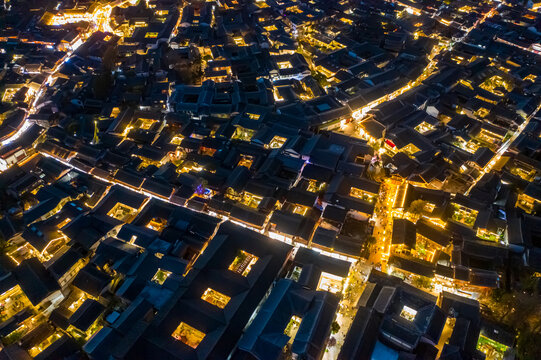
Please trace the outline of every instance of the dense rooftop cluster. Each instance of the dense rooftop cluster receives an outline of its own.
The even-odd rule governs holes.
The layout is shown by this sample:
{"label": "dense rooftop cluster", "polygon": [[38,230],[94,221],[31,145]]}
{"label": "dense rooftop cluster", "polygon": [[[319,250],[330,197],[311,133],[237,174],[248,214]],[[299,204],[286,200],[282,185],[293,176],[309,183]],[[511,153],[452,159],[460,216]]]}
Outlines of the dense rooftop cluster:
{"label": "dense rooftop cluster", "polygon": [[538,274],[541,270],[541,40],[541,3],[509,1],[369,0],[236,0],[200,1],[176,0],[55,1],[19,2],[3,0],[0,17],[0,359],[290,359],[499,359],[515,354],[524,359],[536,350],[532,340],[541,328]]}

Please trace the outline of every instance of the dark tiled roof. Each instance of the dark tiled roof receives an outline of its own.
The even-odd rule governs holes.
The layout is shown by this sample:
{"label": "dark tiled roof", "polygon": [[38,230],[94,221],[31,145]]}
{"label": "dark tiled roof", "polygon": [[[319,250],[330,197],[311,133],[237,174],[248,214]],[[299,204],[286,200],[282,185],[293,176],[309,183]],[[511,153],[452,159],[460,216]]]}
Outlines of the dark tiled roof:
{"label": "dark tiled roof", "polygon": [[60,290],[60,288],[58,284],[37,258],[33,257],[22,261],[14,271],[18,283],[25,294],[33,305],[37,305],[55,291]]}
{"label": "dark tiled roof", "polygon": [[[270,239],[262,235],[226,222],[220,226],[220,230],[197,260],[187,276],[182,281],[178,290],[164,306],[144,335],[130,351],[127,356],[155,357],[186,360],[213,357],[220,358],[232,350],[249,318],[282,268],[291,250],[291,246]],[[181,322],[184,322],[206,334],[201,343],[194,349],[175,339],[171,335]],[[246,277],[227,269],[238,254],[239,249],[259,257]],[[200,299],[208,286],[232,298],[223,310]]]}
{"label": "dark tiled roof", "polygon": [[70,324],[82,331],[86,331],[97,319],[101,315],[105,309],[105,306],[104,306],[95,300],[91,299],[86,299],[83,303],[72,315],[69,319]]}
{"label": "dark tiled roof", "polygon": [[64,275],[74,265],[82,258],[82,255],[77,251],[71,248],[70,248],[50,265],[48,269],[55,278],[58,279]]}
{"label": "dark tiled roof", "polygon": [[251,325],[246,331],[238,346],[240,350],[249,353],[258,358],[278,359],[285,345],[290,340],[283,332],[293,314],[302,318],[300,325],[292,344],[292,352],[308,358],[318,358],[325,349],[325,344],[338,303],[338,298],[330,293],[303,289],[301,285],[289,279],[281,279],[276,285]]}
{"label": "dark tiled roof", "polygon": [[389,259],[389,264],[390,264],[401,269],[415,274],[420,275],[431,278],[435,275],[434,274],[435,270],[432,264],[430,263],[415,259],[411,259],[395,255],[392,255]]}
{"label": "dark tiled roof", "polygon": [[422,219],[416,222],[416,230],[417,234],[421,235],[443,247],[449,245],[451,239],[451,235],[446,230],[436,226],[424,219]]}
{"label": "dark tiled roof", "polygon": [[73,281],[73,285],[96,298],[98,298],[110,282],[111,280],[110,276],[96,268],[93,264],[89,264],[80,270],[78,274]]}
{"label": "dark tiled roof", "polygon": [[416,240],[416,232],[415,225],[410,221],[406,219],[395,218],[393,221],[392,240],[392,245],[404,245],[411,249],[415,248]]}
{"label": "dark tiled roof", "polygon": [[299,237],[305,240],[309,239],[316,224],[315,220],[306,217],[298,214],[292,213],[287,213],[280,210],[277,210],[273,212],[270,222],[271,223],[276,225],[276,230],[282,233],[290,235]]}
{"label": "dark tiled roof", "polygon": [[371,354],[378,336],[378,331],[380,319],[374,311],[365,307],[360,307],[357,312],[350,328],[347,334],[342,347],[338,356],[338,360],[361,359],[368,358],[369,354]]}

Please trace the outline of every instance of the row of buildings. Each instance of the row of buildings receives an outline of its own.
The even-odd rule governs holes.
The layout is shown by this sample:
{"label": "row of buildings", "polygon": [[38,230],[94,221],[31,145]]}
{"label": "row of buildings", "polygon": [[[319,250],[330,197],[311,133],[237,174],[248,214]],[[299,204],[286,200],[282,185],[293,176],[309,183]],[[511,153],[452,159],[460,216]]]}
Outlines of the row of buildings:
{"label": "row of buildings", "polygon": [[[537,12],[522,6],[493,1],[377,1],[227,0],[210,2],[154,0],[134,2],[61,2],[35,9],[26,4],[11,4],[10,15],[0,33],[0,233],[4,242],[0,251],[0,338],[4,347],[0,357],[20,359],[59,359],[83,353],[93,359],[277,359],[281,357],[359,359],[482,359],[500,356],[515,343],[514,333],[481,316],[478,293],[498,288],[522,288],[517,279],[521,269],[539,270],[540,136]],[[374,268],[361,284],[354,281],[349,264],[357,262]]]}

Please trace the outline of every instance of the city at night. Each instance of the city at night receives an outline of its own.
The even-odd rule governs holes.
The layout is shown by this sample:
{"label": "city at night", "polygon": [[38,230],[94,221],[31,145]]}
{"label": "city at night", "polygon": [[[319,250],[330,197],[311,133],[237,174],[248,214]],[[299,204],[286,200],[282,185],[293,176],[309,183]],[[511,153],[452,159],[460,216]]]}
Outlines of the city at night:
{"label": "city at night", "polygon": [[539,0],[0,0],[0,360],[541,360],[541,4]]}

